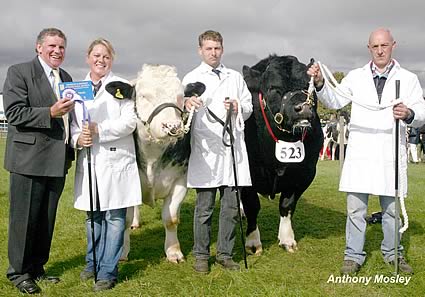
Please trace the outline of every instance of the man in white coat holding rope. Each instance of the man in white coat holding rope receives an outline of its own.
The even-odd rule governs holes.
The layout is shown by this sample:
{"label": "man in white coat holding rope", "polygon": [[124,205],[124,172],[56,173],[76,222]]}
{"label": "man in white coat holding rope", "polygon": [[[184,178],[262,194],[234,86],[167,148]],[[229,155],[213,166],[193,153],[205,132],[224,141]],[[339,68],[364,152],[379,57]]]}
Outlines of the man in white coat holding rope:
{"label": "man in white coat holding rope", "polygon": [[[241,74],[224,66],[221,62],[223,51],[223,38],[219,32],[208,30],[200,35],[198,39],[199,44],[198,52],[202,60],[201,64],[185,76],[183,80],[184,85],[201,81],[207,88],[200,98],[196,97],[185,98],[185,106],[187,110],[196,109],[191,128],[191,153],[188,168],[188,187],[196,189],[197,197],[194,218],[194,242],[193,253],[195,257],[194,270],[200,273],[209,273],[208,261],[210,256],[211,228],[212,218],[215,203],[216,191],[220,193],[220,210],[216,262],[226,269],[231,270],[240,270],[240,265],[232,260],[235,238],[235,228],[238,221],[238,207],[235,189],[237,180],[239,186],[251,186],[248,158],[244,138],[244,122],[251,114],[253,109],[251,95]],[[233,172],[231,149],[223,144],[223,126],[227,112],[231,105],[231,101],[234,111],[237,131],[230,131],[234,135],[237,172]]]}
{"label": "man in white coat holding rope", "polygon": [[[420,127],[425,119],[425,103],[421,86],[416,75],[402,68],[396,60],[392,59],[392,52],[396,44],[391,33],[388,29],[378,28],[370,34],[368,47],[372,60],[362,67],[349,72],[340,84],[330,83],[332,79],[326,67],[319,62],[311,66],[307,73],[314,77],[316,89],[320,101],[330,108],[339,109],[352,102],[350,130],[346,157],[342,171],[339,190],[347,193],[346,245],[341,273],[349,275],[357,273],[365,260],[366,254],[363,249],[365,240],[367,207],[369,195],[375,195],[379,196],[382,213],[382,228],[384,237],[381,245],[381,249],[385,262],[395,264],[395,196],[396,192],[394,187],[395,165],[395,120],[400,120],[400,133],[405,136],[406,126]],[[399,172],[400,188],[400,198],[406,197],[407,191],[407,165],[406,142],[405,137],[400,137],[400,152]],[[412,274],[413,270],[402,255],[403,249],[398,236],[398,266],[401,272]],[[400,80],[400,100],[396,100],[395,81]]]}

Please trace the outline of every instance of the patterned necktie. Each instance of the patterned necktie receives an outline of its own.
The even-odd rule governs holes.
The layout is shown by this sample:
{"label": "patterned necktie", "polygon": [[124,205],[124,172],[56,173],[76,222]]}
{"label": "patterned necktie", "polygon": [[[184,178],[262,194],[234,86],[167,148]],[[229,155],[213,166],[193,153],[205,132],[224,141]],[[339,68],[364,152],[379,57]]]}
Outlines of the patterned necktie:
{"label": "patterned necktie", "polygon": [[57,100],[60,99],[59,86],[60,81],[60,77],[58,69],[52,69],[52,73],[54,78],[53,85],[53,89],[55,94],[57,98]]}
{"label": "patterned necktie", "polygon": [[95,85],[92,81],[93,89],[93,95],[96,96],[96,95],[100,89],[102,85],[102,81],[101,80],[96,84]]}
{"label": "patterned necktie", "polygon": [[[54,81],[53,86],[54,92],[58,100],[60,99],[59,84],[61,82],[60,78],[59,71],[58,69],[52,69],[52,72],[54,77]],[[65,143],[68,143],[69,135],[69,117],[68,113],[65,113],[62,117],[64,123],[65,137]]]}
{"label": "patterned necktie", "polygon": [[218,69],[212,69],[212,73],[213,71],[218,77],[220,80],[220,74],[222,72]]}

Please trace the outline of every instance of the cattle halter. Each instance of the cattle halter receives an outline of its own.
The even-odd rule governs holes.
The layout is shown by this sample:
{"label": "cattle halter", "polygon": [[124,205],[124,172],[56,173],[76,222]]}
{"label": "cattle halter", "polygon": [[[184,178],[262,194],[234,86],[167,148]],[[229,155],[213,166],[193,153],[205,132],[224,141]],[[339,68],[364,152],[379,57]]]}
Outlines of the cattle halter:
{"label": "cattle halter", "polygon": [[[278,139],[273,132],[273,131],[266,115],[265,108],[267,108],[269,112],[273,115],[273,113],[266,103],[266,101],[261,92],[259,92],[259,102],[261,111],[268,131],[273,140],[277,143]],[[276,124],[276,128],[283,132],[291,134],[295,133],[285,129],[281,126],[284,119],[283,112],[284,104],[282,104],[280,111],[274,114],[273,118]],[[302,103],[301,107],[306,105],[310,106],[314,106],[313,92],[311,88],[312,80],[310,80],[310,85],[308,91],[304,91],[306,90],[292,92],[291,94],[296,94],[301,92],[307,96],[306,100]],[[303,141],[306,135],[307,131],[303,128],[302,138],[301,136],[301,141]],[[286,94],[283,98],[286,99]],[[314,84],[313,87],[314,89]]]}
{"label": "cattle halter", "polygon": [[[180,137],[188,133],[189,129],[190,128],[186,125],[188,124],[184,125],[185,122],[189,122],[188,119],[187,113],[183,111],[180,107],[173,103],[163,103],[154,108],[154,109],[151,113],[146,121],[142,120],[137,112],[136,113],[138,118],[145,127],[149,136],[150,139],[153,140],[155,139],[152,135],[150,131],[150,125],[155,116],[156,116],[162,111],[167,108],[173,108],[180,112],[181,119],[180,123],[182,128],[177,129],[174,131],[175,130],[170,130],[166,133],[170,136],[175,137]],[[191,121],[191,117],[189,114],[189,118]]]}
{"label": "cattle halter", "polygon": [[[300,91],[290,93],[292,94],[296,94],[294,93],[300,92],[304,93],[307,97],[306,96],[306,101],[301,105],[301,109],[305,105],[314,106],[314,100],[313,93],[315,89],[314,84],[314,79],[312,76],[309,82],[309,87],[307,91],[304,90]],[[281,109],[279,112],[274,115],[274,121],[280,126],[284,119],[283,114],[284,104],[282,104]],[[278,128],[282,131],[284,131],[289,132],[280,127],[278,125]],[[287,95],[284,95],[283,100],[287,99]],[[270,109],[268,110],[272,113]]]}

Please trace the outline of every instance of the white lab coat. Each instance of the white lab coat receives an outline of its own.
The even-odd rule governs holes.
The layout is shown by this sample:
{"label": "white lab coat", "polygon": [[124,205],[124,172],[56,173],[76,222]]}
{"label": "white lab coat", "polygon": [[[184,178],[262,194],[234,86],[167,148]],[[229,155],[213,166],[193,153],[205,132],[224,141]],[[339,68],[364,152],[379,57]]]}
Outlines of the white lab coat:
{"label": "white lab coat", "polygon": [[[91,153],[93,194],[99,193],[100,207],[102,211],[140,205],[142,196],[139,175],[136,160],[135,146],[132,134],[136,127],[137,118],[134,109],[134,102],[127,99],[120,100],[116,99],[105,90],[105,86],[112,81],[127,81],[111,73],[102,80],[102,86],[93,101],[85,101],[85,105],[90,116],[90,120],[98,124],[99,136],[94,138]],[[86,211],[90,210],[87,153],[86,149],[78,149],[77,154],[74,189],[75,208]],[[81,104],[76,102],[71,125],[71,145],[75,148],[81,131],[81,126],[83,119],[83,110]],[[90,80],[89,73],[84,80]]]}
{"label": "white lab coat", "polygon": [[[192,122],[191,133],[191,153],[189,161],[188,176],[187,186],[193,188],[213,188],[221,186],[235,186],[231,148],[223,145],[222,138],[223,126],[219,123],[207,117],[205,108],[201,107],[195,114]],[[212,68],[208,65],[202,62],[199,66],[186,75],[183,80],[184,85],[195,82],[201,82],[206,85],[206,89],[200,100],[208,103],[208,108],[224,122],[226,117],[226,111],[224,107],[225,96],[231,99],[239,98],[242,109],[242,115],[244,120],[248,119],[252,112],[252,102],[251,95],[241,74],[222,65],[219,68],[221,72],[219,80],[217,75],[212,72]],[[233,123],[233,133],[235,137],[234,146],[238,186],[251,186],[251,181],[248,159],[243,131],[237,131]],[[227,143],[229,143],[228,135],[226,134]]]}
{"label": "white lab coat", "polygon": [[[339,190],[345,192],[366,193],[376,195],[395,196],[395,121],[393,117],[392,107],[379,110],[372,110],[353,102],[351,112],[350,131],[346,158],[344,162],[340,183]],[[382,93],[381,106],[387,105],[396,98],[395,87],[395,81],[400,79],[400,97],[405,105],[415,112],[415,116],[410,126],[420,127],[425,119],[425,102],[423,98],[423,92],[416,75],[400,67],[396,60],[393,68],[389,74]],[[355,99],[365,104],[379,106],[378,97],[371,71],[370,62],[363,67],[356,69],[348,73],[341,83],[342,87],[352,94]],[[407,192],[407,170],[406,137],[400,137],[400,149],[399,184],[400,196],[406,197]],[[329,108],[338,109],[348,104],[350,101],[336,94],[326,85],[318,94],[320,100]],[[404,121],[400,121],[400,136],[406,135],[406,125]]]}

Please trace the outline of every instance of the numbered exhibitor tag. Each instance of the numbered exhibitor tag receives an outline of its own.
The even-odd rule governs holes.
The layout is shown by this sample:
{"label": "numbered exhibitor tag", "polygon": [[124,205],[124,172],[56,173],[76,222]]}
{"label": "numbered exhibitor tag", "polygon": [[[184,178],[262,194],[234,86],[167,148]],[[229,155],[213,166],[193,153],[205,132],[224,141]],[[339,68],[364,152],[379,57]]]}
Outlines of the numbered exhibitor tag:
{"label": "numbered exhibitor tag", "polygon": [[275,151],[275,155],[278,161],[282,162],[283,163],[298,163],[303,161],[305,157],[305,150],[304,145],[301,141],[293,142],[287,142],[280,140],[276,143]]}

